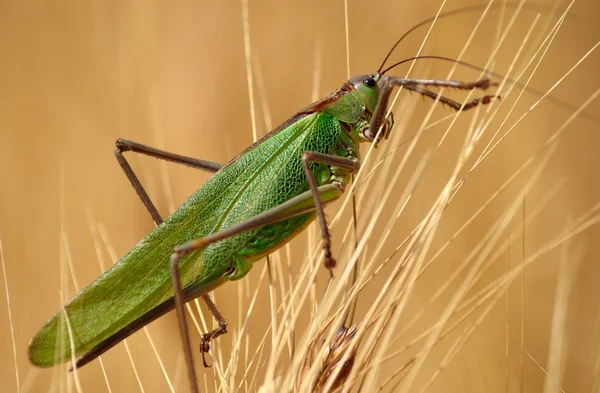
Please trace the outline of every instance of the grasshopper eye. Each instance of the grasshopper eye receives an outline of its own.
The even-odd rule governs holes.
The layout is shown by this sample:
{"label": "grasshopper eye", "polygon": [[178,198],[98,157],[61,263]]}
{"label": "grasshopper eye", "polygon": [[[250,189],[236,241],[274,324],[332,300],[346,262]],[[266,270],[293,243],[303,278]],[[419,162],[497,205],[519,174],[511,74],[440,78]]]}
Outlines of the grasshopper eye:
{"label": "grasshopper eye", "polygon": [[377,83],[376,82],[373,78],[369,78],[364,81],[365,86],[370,87],[368,88],[373,88],[375,87]]}

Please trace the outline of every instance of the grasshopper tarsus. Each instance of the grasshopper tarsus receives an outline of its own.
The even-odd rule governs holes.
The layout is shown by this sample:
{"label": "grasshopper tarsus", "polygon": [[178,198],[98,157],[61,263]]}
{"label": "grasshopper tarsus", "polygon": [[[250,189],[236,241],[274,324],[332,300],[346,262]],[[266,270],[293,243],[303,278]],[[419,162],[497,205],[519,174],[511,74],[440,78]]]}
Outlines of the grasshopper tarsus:
{"label": "grasshopper tarsus", "polygon": [[499,96],[493,95],[487,95],[485,96],[473,99],[472,101],[464,105],[463,110],[467,110],[471,109],[479,104],[486,105],[490,103],[492,99],[497,98],[497,99],[501,99],[502,98],[498,95]]}
{"label": "grasshopper tarsus", "polygon": [[334,277],[334,272],[335,260],[333,261],[332,262],[334,266],[326,266],[330,274],[330,279],[333,279]]}
{"label": "grasshopper tarsus", "polygon": [[202,336],[201,341],[199,348],[202,355],[203,366],[206,368],[210,368],[212,366],[207,363],[206,359],[206,355],[210,350],[210,345],[211,333],[207,333]]}
{"label": "grasshopper tarsus", "polygon": [[206,359],[206,355],[210,350],[210,341],[219,337],[222,335],[227,333],[227,323],[225,320],[221,320],[218,327],[211,332],[206,333],[202,335],[200,346],[200,351],[202,355],[203,365],[205,368],[209,368],[212,366],[207,363]]}
{"label": "grasshopper tarsus", "polygon": [[330,274],[330,278],[334,279],[334,270],[337,264],[336,260],[330,255],[329,255],[325,257],[324,266],[328,270]]}
{"label": "grasshopper tarsus", "polygon": [[486,90],[491,86],[498,87],[498,82],[493,82],[488,78],[483,78],[473,82],[465,82],[457,81],[455,86],[450,86],[463,90],[471,90],[475,89]]}
{"label": "grasshopper tarsus", "polygon": [[203,335],[202,340],[202,341],[200,345],[200,351],[202,355],[202,360],[204,369],[205,368],[209,368],[213,367],[206,361],[206,355],[210,350],[210,339],[206,339],[206,341],[205,342],[205,337]]}

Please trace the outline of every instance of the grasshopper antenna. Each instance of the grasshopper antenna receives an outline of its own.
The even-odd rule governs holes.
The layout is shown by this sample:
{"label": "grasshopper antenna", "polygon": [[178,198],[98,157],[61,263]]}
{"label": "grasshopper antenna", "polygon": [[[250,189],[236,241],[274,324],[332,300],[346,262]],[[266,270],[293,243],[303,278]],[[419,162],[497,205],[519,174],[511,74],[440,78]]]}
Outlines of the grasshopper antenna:
{"label": "grasshopper antenna", "polygon": [[[453,10],[441,13],[435,16],[427,18],[416,24],[407,31],[399,38],[388,52],[378,70],[380,74],[390,56],[400,43],[413,32],[418,29],[435,21],[435,20],[459,14],[463,14],[476,11],[487,8],[489,10],[493,10],[501,7],[514,8],[520,4],[517,2],[505,2],[507,3],[495,4],[481,4],[463,7]],[[549,7],[538,4],[522,4],[523,9],[531,9],[541,11],[547,11]],[[392,69],[391,67],[386,70]]]}

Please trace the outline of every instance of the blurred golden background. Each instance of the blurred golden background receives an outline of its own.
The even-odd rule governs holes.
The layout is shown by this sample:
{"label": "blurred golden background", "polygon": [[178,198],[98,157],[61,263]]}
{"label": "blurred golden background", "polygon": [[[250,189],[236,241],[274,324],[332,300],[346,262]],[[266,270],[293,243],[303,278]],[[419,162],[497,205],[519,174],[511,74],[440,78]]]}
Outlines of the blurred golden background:
{"label": "blurred golden background", "polygon": [[[27,360],[27,344],[36,331],[61,305],[61,277],[67,277],[65,300],[75,294],[69,273],[64,275],[60,263],[71,259],[80,288],[98,276],[100,269],[86,211],[104,226],[118,258],[154,227],[151,219],[126,180],[112,153],[117,136],[191,156],[225,163],[253,141],[246,69],[242,2],[62,1],[4,1],[0,3],[0,231],[16,351],[14,359],[7,301],[0,301],[1,392],[16,392],[15,364],[21,391],[68,391],[61,383],[64,367],[35,370]],[[259,136],[267,132],[261,95],[265,98],[275,126],[315,99],[328,94],[341,86],[347,78],[344,2],[259,0],[248,3],[248,19]],[[507,300],[498,303],[457,357],[441,373],[427,391],[540,391],[546,375],[533,359],[546,367],[561,255],[560,247],[527,268],[524,280],[524,347],[526,352],[521,386],[521,285],[513,282]],[[525,241],[519,239],[488,274],[494,279],[560,233],[574,219],[599,202],[598,118],[577,118],[569,126],[553,158],[524,204],[531,211],[559,181],[567,182],[527,229]],[[575,255],[566,270],[573,275],[563,338],[565,344],[563,389],[567,392],[596,390],[600,349],[598,335],[599,230],[592,226],[568,245]],[[470,179],[443,219],[433,249],[437,249],[574,112],[563,105],[544,101],[521,123]],[[374,72],[395,40],[412,25],[436,12],[441,2],[390,1],[349,1],[350,74]],[[529,85],[544,93],[598,42],[600,3],[592,0],[577,0]],[[420,281],[419,295],[411,300],[410,309],[417,310],[468,254],[520,191],[527,178],[518,180],[451,245],[439,264]],[[208,174],[130,154],[129,159],[165,217],[208,178]],[[452,167],[463,137],[457,134],[444,143],[382,254],[387,256],[424,216]],[[456,57],[477,21],[479,12],[440,20],[422,53]],[[187,390],[174,314],[153,323],[149,329],[178,392]],[[577,108],[599,88],[599,55],[594,51],[551,95]],[[128,341],[145,392],[167,391],[168,387],[142,331]],[[501,12],[490,12],[462,60],[484,67],[503,28],[498,27]],[[103,357],[113,393],[140,390],[122,343]],[[493,64],[495,71],[505,73],[538,11],[522,11]],[[254,286],[263,267],[259,262],[244,283],[230,283],[217,290],[215,299],[232,326],[237,323],[239,285]],[[270,317],[268,289],[264,283],[248,330],[254,345],[263,336]],[[107,391],[97,361],[79,371],[84,392]],[[396,122],[405,126],[409,136],[420,124],[431,102],[412,96],[416,109],[409,121],[396,112]],[[393,61],[414,55],[425,33],[425,28],[411,36],[392,56]],[[431,131],[420,141],[408,167],[415,167],[421,155],[434,147],[443,132]],[[419,69],[431,77],[446,77],[450,64],[422,62]],[[513,124],[539,97],[526,91],[509,123]],[[542,13],[535,39],[557,20],[557,14]],[[198,368],[201,381],[211,390],[214,371]],[[453,76],[457,79],[474,80],[480,74],[463,68]],[[304,256],[303,235],[292,243],[293,255]],[[358,314],[368,308],[370,290],[366,290]],[[478,3],[453,0],[444,9]],[[533,55],[528,47],[517,64],[521,65]],[[449,114],[449,109],[437,108],[434,120]],[[589,114],[598,114],[597,100],[586,109]],[[466,127],[471,116],[464,113],[459,124]],[[507,8],[502,26],[506,26],[513,11]],[[521,212],[511,227],[519,231]],[[410,180],[410,171],[400,177],[399,182]],[[403,77],[406,67],[391,73]],[[336,210],[335,204],[327,209],[332,218]],[[434,323],[435,311],[424,323]],[[369,216],[358,219],[363,228]],[[343,233],[334,233],[338,245]],[[554,2],[539,0],[550,8]]]}

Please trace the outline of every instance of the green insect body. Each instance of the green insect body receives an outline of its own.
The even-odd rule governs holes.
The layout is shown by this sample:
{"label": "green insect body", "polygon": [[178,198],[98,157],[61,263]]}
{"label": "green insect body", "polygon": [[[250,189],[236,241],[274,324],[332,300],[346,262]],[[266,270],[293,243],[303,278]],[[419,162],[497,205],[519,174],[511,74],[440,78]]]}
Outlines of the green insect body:
{"label": "green insect body", "polygon": [[[309,151],[348,158],[360,163],[359,142],[373,139],[365,138],[365,133],[379,99],[380,74],[354,77],[335,93],[307,107],[234,158],[203,185],[169,217],[137,244],[113,266],[74,297],[45,324],[30,343],[29,356],[32,363],[40,367],[49,367],[70,360],[73,352],[76,358],[101,347],[100,354],[140,328],[174,308],[173,289],[169,267],[169,258],[175,246],[206,236],[247,220],[308,191],[309,187],[301,158],[303,152]],[[253,263],[284,245],[307,226],[317,216],[314,210],[242,232],[214,243],[185,257],[179,264],[183,294],[188,300],[209,292],[227,281],[241,279],[251,268]],[[333,183],[337,188],[325,202],[337,199],[350,182],[352,174],[344,168],[311,162],[310,168],[319,186]],[[75,348],[71,349],[66,314]],[[307,209],[315,205],[310,200]]]}

